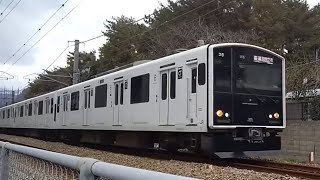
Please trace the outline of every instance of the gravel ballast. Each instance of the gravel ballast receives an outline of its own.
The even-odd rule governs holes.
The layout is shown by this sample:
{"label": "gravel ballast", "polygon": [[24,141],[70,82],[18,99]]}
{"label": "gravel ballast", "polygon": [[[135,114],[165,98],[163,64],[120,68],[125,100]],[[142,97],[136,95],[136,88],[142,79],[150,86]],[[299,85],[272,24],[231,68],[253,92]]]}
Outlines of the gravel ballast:
{"label": "gravel ballast", "polygon": [[23,144],[48,150],[65,154],[73,155],[77,156],[94,158],[105,162],[139,168],[168,173],[185,176],[198,178],[202,179],[206,179],[245,180],[258,180],[256,179],[264,180],[279,179],[288,180],[292,180],[301,179],[294,177],[281,175],[270,173],[257,172],[251,170],[239,169],[231,167],[221,167],[213,165],[202,163],[198,163],[186,162],[174,160],[163,160],[155,159],[144,157],[120,154],[112,152],[98,150],[82,147],[73,146],[58,142],[49,142],[31,138],[0,134],[1,139]]}

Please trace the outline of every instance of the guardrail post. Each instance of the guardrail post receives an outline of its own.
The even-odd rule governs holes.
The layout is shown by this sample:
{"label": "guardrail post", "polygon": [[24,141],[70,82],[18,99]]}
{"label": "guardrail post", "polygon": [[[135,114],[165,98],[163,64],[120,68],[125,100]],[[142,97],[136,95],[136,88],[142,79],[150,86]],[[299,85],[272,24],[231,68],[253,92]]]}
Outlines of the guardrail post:
{"label": "guardrail post", "polygon": [[97,177],[92,173],[92,168],[93,164],[96,164],[94,163],[99,162],[98,160],[90,158],[81,158],[78,163],[78,169],[80,169],[80,175],[79,180],[95,180],[99,177]]}
{"label": "guardrail post", "polygon": [[9,161],[9,151],[5,146],[11,143],[2,143],[1,156],[1,162],[0,175],[0,179],[3,180],[8,180],[9,173],[9,169],[8,165]]}

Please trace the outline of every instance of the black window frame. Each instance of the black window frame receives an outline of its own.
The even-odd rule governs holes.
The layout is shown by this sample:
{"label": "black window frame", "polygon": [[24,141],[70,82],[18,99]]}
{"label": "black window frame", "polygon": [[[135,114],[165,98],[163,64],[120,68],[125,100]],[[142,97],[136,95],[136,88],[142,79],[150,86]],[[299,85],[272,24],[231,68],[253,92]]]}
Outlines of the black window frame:
{"label": "black window frame", "polygon": [[120,105],[123,105],[123,101],[124,89],[124,85],[122,82],[120,85]]}
{"label": "black window frame", "polygon": [[168,75],[167,73],[163,73],[161,76],[161,98],[162,100],[166,100],[167,98],[167,93],[168,89],[167,91],[168,85]]}
{"label": "black window frame", "polygon": [[206,81],[206,67],[205,63],[200,63],[198,66],[198,85],[205,85]]}
{"label": "black window frame", "polygon": [[191,68],[191,93],[197,93],[197,71],[198,73],[197,68],[193,68],[192,70]]}
{"label": "black window frame", "polygon": [[60,96],[58,96],[57,99],[57,113],[61,112],[60,111]]}
{"label": "black window frame", "polygon": [[50,105],[51,103],[51,108],[50,111],[52,115],[53,113],[53,108],[54,102],[54,98],[51,98],[50,103],[51,101]]}
{"label": "black window frame", "polygon": [[98,108],[107,107],[108,91],[108,85],[106,84],[101,84],[103,85],[96,86],[95,89],[95,106],[93,107]]}
{"label": "black window frame", "polygon": [[80,100],[80,92],[78,91],[74,92],[72,92],[71,95],[71,106],[70,111],[75,111],[79,110],[80,103],[79,98]]}
{"label": "black window frame", "polygon": [[145,74],[137,76],[131,78],[130,89],[130,104],[146,103],[149,102],[150,90],[150,74],[148,73],[146,74]]}
{"label": "black window frame", "polygon": [[40,101],[39,100],[38,107],[38,115],[42,115],[43,113],[43,103],[44,105],[43,101],[44,100]]}
{"label": "black window frame", "polygon": [[171,71],[170,74],[170,99],[175,99],[176,97],[176,71]]}
{"label": "black window frame", "polygon": [[24,105],[20,106],[20,117],[23,117],[24,113]]}
{"label": "black window frame", "polygon": [[33,107],[32,103],[29,103],[28,106],[28,116],[32,116],[32,107],[33,109],[32,105]]}

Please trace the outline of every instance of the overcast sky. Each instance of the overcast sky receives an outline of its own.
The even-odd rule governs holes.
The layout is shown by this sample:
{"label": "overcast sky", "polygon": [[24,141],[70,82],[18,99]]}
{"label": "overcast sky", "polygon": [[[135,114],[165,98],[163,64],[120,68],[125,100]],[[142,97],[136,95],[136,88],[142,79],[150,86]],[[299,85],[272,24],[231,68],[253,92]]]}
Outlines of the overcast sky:
{"label": "overcast sky", "polygon": [[[67,41],[78,39],[82,41],[86,40],[101,34],[101,31],[104,30],[104,23],[106,19],[123,15],[139,19],[145,15],[152,13],[155,8],[159,7],[159,3],[166,3],[167,0],[137,0],[139,1],[128,0],[69,0],[66,4],[31,41],[12,58],[7,64],[3,64],[30,36],[38,30],[38,28],[67,0],[22,0],[14,10],[2,21],[4,17],[19,0],[14,0],[13,2],[0,18],[0,71],[5,71],[10,68],[8,72],[16,77],[12,80],[0,80],[0,88],[5,87],[10,88],[22,88],[26,86],[28,81],[22,77],[32,73],[40,73],[41,69],[45,69],[59,54],[67,45]],[[53,26],[73,8],[80,2],[79,6],[71,13],[53,30],[45,37],[31,50],[12,67],[9,66],[13,63]],[[79,46],[81,51],[86,51],[97,50],[105,41],[104,37]],[[12,0],[0,0],[0,11],[1,13]],[[52,66],[62,66],[65,64],[66,54],[65,54]],[[312,6],[316,5],[320,0],[308,0],[307,2]],[[67,50],[73,51],[73,46]],[[34,76],[29,77],[34,79]]]}

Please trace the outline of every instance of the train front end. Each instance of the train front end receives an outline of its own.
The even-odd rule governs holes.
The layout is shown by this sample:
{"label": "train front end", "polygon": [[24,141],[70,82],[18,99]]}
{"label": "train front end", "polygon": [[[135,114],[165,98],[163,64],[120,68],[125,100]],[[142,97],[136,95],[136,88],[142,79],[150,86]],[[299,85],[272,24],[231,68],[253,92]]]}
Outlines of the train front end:
{"label": "train front end", "polygon": [[286,123],[285,118],[285,80],[284,58],[277,54],[266,49],[255,46],[243,44],[223,44],[218,46],[213,45],[208,47],[208,81],[209,79],[208,94],[208,124],[211,134],[210,141],[213,145],[214,151],[217,152],[275,150],[281,149],[281,138],[279,134],[285,127]]}

